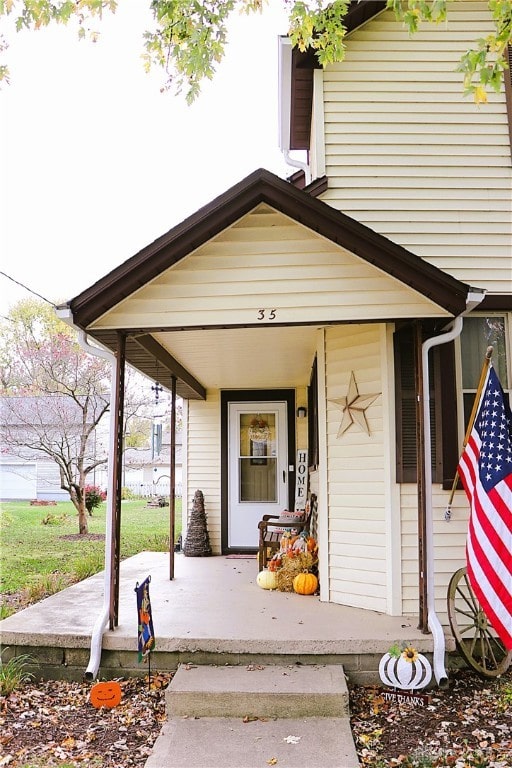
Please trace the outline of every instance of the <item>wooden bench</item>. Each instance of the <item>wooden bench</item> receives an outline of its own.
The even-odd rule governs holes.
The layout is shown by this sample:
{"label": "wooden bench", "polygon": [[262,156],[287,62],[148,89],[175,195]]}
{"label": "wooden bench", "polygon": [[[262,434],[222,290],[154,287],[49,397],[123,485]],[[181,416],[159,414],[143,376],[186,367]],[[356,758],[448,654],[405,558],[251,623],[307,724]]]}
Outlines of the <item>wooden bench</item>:
{"label": "wooden bench", "polygon": [[262,519],[258,524],[259,534],[258,563],[259,571],[263,570],[274,554],[279,551],[284,530],[292,530],[298,533],[309,529],[310,522],[312,514],[316,514],[316,496],[312,494],[306,507],[304,515],[297,513],[289,513],[285,516],[275,515],[264,515]]}

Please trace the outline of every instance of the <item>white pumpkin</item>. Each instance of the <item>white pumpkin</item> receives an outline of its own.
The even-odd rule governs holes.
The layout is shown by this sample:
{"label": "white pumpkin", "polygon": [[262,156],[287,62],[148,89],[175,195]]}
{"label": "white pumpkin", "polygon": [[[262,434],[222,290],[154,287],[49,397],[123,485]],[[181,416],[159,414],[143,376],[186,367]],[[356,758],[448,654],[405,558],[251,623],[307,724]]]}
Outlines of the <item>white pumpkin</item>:
{"label": "white pumpkin", "polygon": [[379,675],[382,682],[387,686],[404,690],[417,690],[426,687],[430,682],[432,675],[432,670],[429,660],[423,655],[418,653],[413,661],[407,660],[402,653],[398,658],[386,652],[379,663]]}
{"label": "white pumpkin", "polygon": [[258,573],[256,581],[258,586],[264,589],[271,590],[276,589],[276,573],[265,569]]}

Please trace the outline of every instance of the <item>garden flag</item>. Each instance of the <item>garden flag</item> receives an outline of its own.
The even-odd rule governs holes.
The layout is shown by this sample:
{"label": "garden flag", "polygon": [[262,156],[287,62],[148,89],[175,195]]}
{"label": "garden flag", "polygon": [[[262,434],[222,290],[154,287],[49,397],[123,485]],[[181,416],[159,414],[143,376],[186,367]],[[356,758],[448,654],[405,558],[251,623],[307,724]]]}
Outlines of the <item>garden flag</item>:
{"label": "garden flag", "polygon": [[137,601],[138,629],[138,642],[139,662],[151,652],[155,646],[155,639],[153,625],[151,605],[149,594],[149,585],[151,578],[149,575],[140,586],[137,581],[135,589]]}
{"label": "garden flag", "polygon": [[501,385],[493,367],[489,365],[475,421],[465,449],[460,459],[458,471],[470,503],[470,517],[466,548],[467,570],[471,586],[486,616],[507,650],[512,650],[512,413],[505,399]]}

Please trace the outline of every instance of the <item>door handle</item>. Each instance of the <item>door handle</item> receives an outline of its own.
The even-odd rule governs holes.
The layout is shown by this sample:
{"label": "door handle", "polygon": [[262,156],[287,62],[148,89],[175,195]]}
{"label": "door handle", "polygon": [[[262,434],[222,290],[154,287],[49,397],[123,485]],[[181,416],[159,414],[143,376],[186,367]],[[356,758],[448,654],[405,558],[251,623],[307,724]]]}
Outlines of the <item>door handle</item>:
{"label": "door handle", "polygon": [[287,482],[286,481],[286,472],[287,471],[283,470],[283,483]]}

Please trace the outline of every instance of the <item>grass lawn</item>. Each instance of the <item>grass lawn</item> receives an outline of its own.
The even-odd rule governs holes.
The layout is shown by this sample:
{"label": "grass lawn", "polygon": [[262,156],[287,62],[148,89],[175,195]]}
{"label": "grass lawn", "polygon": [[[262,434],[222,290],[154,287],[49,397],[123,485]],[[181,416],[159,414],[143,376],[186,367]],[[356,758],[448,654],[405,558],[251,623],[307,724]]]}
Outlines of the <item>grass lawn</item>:
{"label": "grass lawn", "polygon": [[[9,602],[7,596],[14,594],[21,598],[21,604],[26,605],[104,569],[104,540],[106,504],[101,504],[88,519],[89,534],[96,534],[97,538],[92,536],[78,537],[78,517],[71,502],[60,502],[55,506],[30,506],[30,502],[4,502],[0,505],[1,537],[1,558],[0,593],[3,603]],[[148,508],[145,500],[122,501],[121,524],[121,559],[145,550],[156,551],[169,551],[169,507],[157,508]],[[181,533],[181,499],[176,499],[176,538]],[[11,612],[4,604],[2,612],[4,616]]]}

